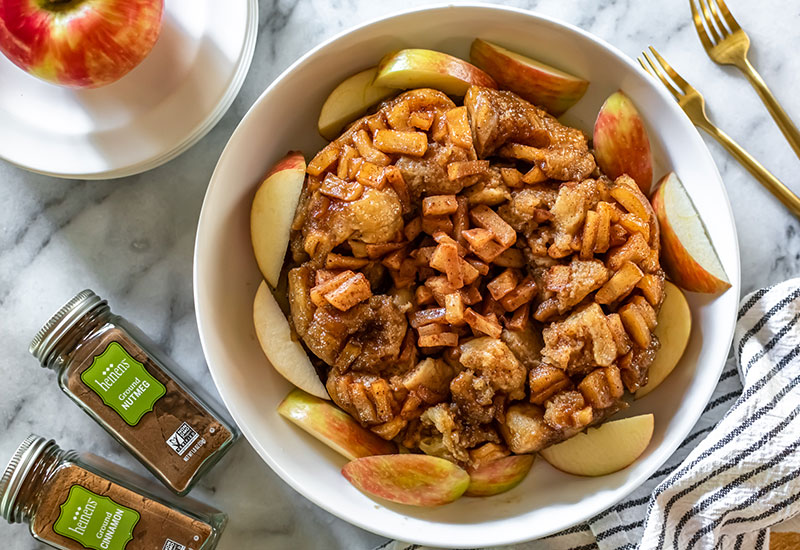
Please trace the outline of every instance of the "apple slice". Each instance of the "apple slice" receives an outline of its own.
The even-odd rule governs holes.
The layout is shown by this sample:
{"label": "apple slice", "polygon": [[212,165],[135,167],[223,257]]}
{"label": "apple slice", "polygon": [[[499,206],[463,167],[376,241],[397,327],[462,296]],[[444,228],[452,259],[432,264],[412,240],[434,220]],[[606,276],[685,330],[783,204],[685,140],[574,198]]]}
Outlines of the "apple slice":
{"label": "apple slice", "polygon": [[649,194],[653,179],[652,158],[648,135],[640,114],[630,99],[621,91],[617,91],[606,99],[597,116],[593,132],[593,140],[594,154],[598,165],[604,173],[613,180],[623,174],[629,175],[637,184],[645,195]]}
{"label": "apple slice", "polygon": [[605,423],[596,428],[589,428],[585,433],[580,433],[565,441],[544,449],[539,452],[546,461],[558,469],[570,474],[586,476],[602,476],[618,471],[632,464],[646,449],[651,439],[654,426],[654,418],[652,414],[647,414]]}
{"label": "apple slice", "polygon": [[397,453],[397,445],[381,438],[363,427],[348,414],[330,402],[322,400],[299,389],[295,389],[290,392],[277,409],[280,414],[350,460],[376,455]]}
{"label": "apple slice", "polygon": [[505,492],[515,487],[526,477],[532,466],[535,455],[527,454],[523,455],[511,455],[485,464],[477,469],[468,469],[470,484],[464,495],[478,497],[491,496]]}
{"label": "apple slice", "polygon": [[342,474],[357,488],[365,493],[397,503],[415,506],[437,506],[449,503],[461,497],[469,486],[470,478],[466,471],[448,460],[422,454],[395,454],[380,456],[372,456],[355,460],[342,467]]}
{"label": "apple slice", "polygon": [[471,85],[497,88],[496,82],[486,73],[477,67],[461,59],[441,52],[424,49],[405,49],[385,56],[379,63],[374,85],[384,87],[407,89],[427,87],[437,89],[449,95],[463,96]]}
{"label": "apple slice", "polygon": [[253,308],[253,318],[256,335],[263,351],[275,370],[294,385],[320,398],[329,399],[327,392],[302,346],[293,336],[288,322],[266,283],[262,281],[256,293]]}
{"label": "apple slice", "polygon": [[682,291],[672,283],[666,281],[664,299],[658,315],[658,324],[654,333],[660,343],[660,347],[653,362],[648,370],[648,383],[635,392],[636,399],[645,396],[658,386],[674,369],[684,352],[689,340],[692,325],[690,308]]}
{"label": "apple slice", "polygon": [[584,94],[590,82],[574,76],[548,65],[481,39],[475,39],[472,44],[470,52],[470,61],[488,73],[501,87],[512,91],[528,101],[545,109],[554,116],[560,116],[579,100]]}
{"label": "apple slice", "polygon": [[659,181],[651,200],[661,231],[661,241],[662,245],[661,260],[666,272],[674,283],[688,291],[708,293],[717,293],[727,290],[731,285],[708,235],[707,231],[691,199],[679,179],[674,172],[670,172]]}
{"label": "apple slice", "polygon": [[394,88],[376,86],[372,83],[377,73],[377,67],[372,67],[353,75],[343,81],[330,93],[322,107],[318,122],[318,128],[321,135],[331,141],[338,136],[345,125],[363,114],[373,105],[397,92]]}
{"label": "apple slice", "polygon": [[301,152],[292,151],[276,163],[268,173],[256,192],[251,207],[250,225],[252,246],[259,269],[266,280],[274,289],[277,285],[288,245],[291,226],[304,181],[306,166],[305,160]]}

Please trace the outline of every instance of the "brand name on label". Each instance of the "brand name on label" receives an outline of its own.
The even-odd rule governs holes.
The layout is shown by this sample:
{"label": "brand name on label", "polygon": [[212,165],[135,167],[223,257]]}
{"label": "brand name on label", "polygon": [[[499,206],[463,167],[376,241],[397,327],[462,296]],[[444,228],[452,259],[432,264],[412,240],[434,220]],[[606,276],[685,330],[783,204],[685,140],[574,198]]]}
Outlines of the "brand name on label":
{"label": "brand name on label", "polygon": [[139,512],[127,507],[106,496],[99,495],[80,485],[72,485],[53,528],[54,532],[79,542],[85,548],[93,550],[124,550],[128,542],[133,539],[133,531],[140,518]]}
{"label": "brand name on label", "polygon": [[107,376],[101,380],[95,380],[99,387],[106,391],[110,391],[115,382],[117,382],[124,373],[129,369],[130,365],[126,359],[123,359],[120,363],[115,366],[109,366],[107,371],[103,371],[104,373],[108,372]]}
{"label": "brand name on label", "polygon": [[85,532],[93,515],[97,505],[97,501],[91,498],[88,498],[84,507],[78,507],[78,514],[71,519],[76,521],[75,525],[67,527],[66,529],[82,536]]}

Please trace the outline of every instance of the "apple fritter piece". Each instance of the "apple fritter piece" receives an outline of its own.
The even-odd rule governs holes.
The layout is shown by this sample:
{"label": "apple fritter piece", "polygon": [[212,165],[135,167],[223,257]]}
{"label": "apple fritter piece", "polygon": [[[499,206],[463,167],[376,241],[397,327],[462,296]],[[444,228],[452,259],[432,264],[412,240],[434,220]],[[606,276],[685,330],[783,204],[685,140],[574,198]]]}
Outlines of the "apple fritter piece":
{"label": "apple fritter piece", "polygon": [[365,161],[362,161],[355,177],[356,181],[362,185],[379,189],[383,189],[386,184],[386,174],[384,168],[373,163]]}
{"label": "apple fritter piece", "polygon": [[433,293],[430,288],[424,285],[421,285],[416,288],[415,293],[414,299],[417,306],[429,305],[435,302]]}
{"label": "apple fritter piece", "polygon": [[432,215],[436,216],[441,215],[448,215],[456,213],[458,209],[458,202],[455,195],[436,195],[425,197],[422,202],[422,211],[423,215]]}
{"label": "apple fritter piece", "polygon": [[376,130],[375,137],[373,143],[375,148],[384,153],[393,154],[402,154],[412,156],[423,156],[427,150],[428,142],[428,138],[426,132],[389,130]]}
{"label": "apple fritter piece", "polygon": [[455,211],[453,214],[453,234],[459,245],[466,247],[467,243],[465,238],[462,234],[462,232],[469,229],[468,206],[467,198],[462,196],[456,197],[457,206]]}
{"label": "apple fritter piece", "polygon": [[355,273],[349,272],[353,275],[350,276],[335,288],[325,293],[324,296],[325,300],[333,306],[341,311],[346,311],[357,304],[368,299],[372,296],[371,288],[368,281],[362,272]]}
{"label": "apple fritter piece", "polygon": [[423,347],[438,347],[440,346],[453,347],[458,345],[458,335],[452,332],[446,331],[443,325],[434,323],[422,326],[417,330],[418,334],[418,346]]}
{"label": "apple fritter piece", "polygon": [[465,177],[484,174],[488,172],[490,165],[488,160],[470,160],[468,161],[454,161],[447,164],[447,173],[449,181],[454,181]]}
{"label": "apple fritter piece", "polygon": [[513,290],[519,284],[519,278],[516,272],[511,269],[507,269],[487,284],[487,288],[492,296],[495,300],[500,300]]}
{"label": "apple fritter piece", "polygon": [[651,306],[656,307],[661,303],[664,291],[664,277],[652,274],[645,274],[637,284],[637,287],[642,290],[644,296],[650,304]]}
{"label": "apple fritter piece", "polygon": [[514,311],[510,320],[505,323],[506,328],[512,331],[524,331],[528,327],[530,316],[530,303],[526,303]]}
{"label": "apple fritter piece", "polygon": [[366,252],[369,259],[377,259],[387,254],[399,250],[408,244],[404,242],[390,242],[386,243],[366,244]]}
{"label": "apple fritter piece", "polygon": [[539,148],[515,143],[511,143],[505,145],[498,150],[496,154],[501,157],[522,160],[533,164],[545,161],[546,157],[545,151]]}
{"label": "apple fritter piece", "polygon": [[449,216],[422,215],[422,231],[427,234],[432,236],[438,232],[449,234],[453,232],[453,223]]}
{"label": "apple fritter piece", "polygon": [[516,242],[517,234],[515,230],[493,210],[485,205],[479,205],[470,210],[470,218],[475,225],[489,231],[493,236],[504,248],[508,248]]}
{"label": "apple fritter piece", "polygon": [[353,139],[355,145],[360,155],[366,160],[380,166],[388,166],[391,162],[391,158],[375,147],[370,136],[366,130],[362,129],[354,134]]}
{"label": "apple fritter piece", "polygon": [[598,234],[600,217],[598,213],[594,211],[587,211],[584,223],[583,233],[581,237],[581,248],[579,254],[580,260],[589,260],[593,258]]}
{"label": "apple fritter piece", "polygon": [[627,303],[619,309],[619,314],[626,331],[631,339],[642,349],[647,349],[650,345],[652,337],[651,329],[646,318],[647,313],[643,311],[636,303]]}
{"label": "apple fritter piece", "polygon": [[397,166],[392,165],[385,169],[385,173],[387,181],[397,195],[403,208],[403,212],[406,213],[411,211],[411,201],[408,188],[400,170]]}
{"label": "apple fritter piece", "polygon": [[522,182],[529,185],[546,181],[548,178],[544,171],[543,171],[541,167],[534,165],[522,178]]}
{"label": "apple fritter piece", "polygon": [[530,402],[539,405],[543,405],[549,398],[558,393],[572,388],[572,382],[565,372],[555,367],[545,364],[540,364],[531,369],[529,374]]}
{"label": "apple fritter piece", "polygon": [[601,304],[610,304],[620,299],[632,291],[643,276],[642,272],[636,264],[629,261],[624,263],[620,269],[598,290],[595,296],[595,300]]}
{"label": "apple fritter piece", "polygon": [[522,180],[522,175],[520,171],[514,168],[510,168],[502,167],[500,171],[503,182],[507,187],[514,189],[521,188],[524,186]]}
{"label": "apple fritter piece", "polygon": [[477,271],[479,275],[484,276],[489,273],[489,265],[482,261],[476,259],[470,258],[465,260]]}
{"label": "apple fritter piece", "polygon": [[331,167],[338,159],[341,151],[338,145],[334,141],[322,149],[309,163],[306,170],[309,175],[318,176]]}
{"label": "apple fritter piece", "polygon": [[414,240],[422,231],[422,220],[420,217],[416,217],[406,223],[403,231],[404,235],[409,242]]}
{"label": "apple fritter piece", "polygon": [[626,262],[631,262],[639,265],[649,258],[651,250],[644,238],[640,233],[634,233],[628,237],[627,241],[621,246],[611,250],[607,258],[607,264],[609,268],[614,271],[618,271]]}
{"label": "apple fritter piece", "polygon": [[515,248],[508,248],[496,257],[493,262],[496,266],[511,268],[521,268],[526,264],[522,250]]}
{"label": "apple fritter piece", "polygon": [[410,114],[408,121],[410,126],[426,131],[430,129],[434,120],[434,113],[429,111],[417,111]]}
{"label": "apple fritter piece", "polygon": [[448,134],[452,142],[456,145],[465,149],[471,149],[473,145],[472,135],[467,114],[467,109],[464,105],[450,110],[445,115],[447,122],[448,130]]}
{"label": "apple fritter piece", "polygon": [[494,238],[491,232],[482,228],[474,228],[461,232],[471,249],[480,249],[490,242]]}
{"label": "apple fritter piece", "polygon": [[605,409],[612,406],[624,393],[624,388],[619,369],[616,366],[612,365],[608,367],[595,369],[585,377],[578,385],[578,389],[589,404],[595,409]]}
{"label": "apple fritter piece", "polygon": [[354,271],[348,270],[339,273],[334,276],[317,283],[309,289],[309,296],[312,303],[318,307],[324,306],[327,303],[324,297],[328,292],[335,289],[351,277],[355,275]]}
{"label": "apple fritter piece", "polygon": [[351,181],[344,180],[332,173],[328,173],[320,186],[320,193],[329,197],[348,202],[358,200],[363,194],[364,188],[360,183]]}
{"label": "apple fritter piece", "polygon": [[339,160],[337,167],[337,176],[342,179],[354,179],[349,177],[350,172],[349,169],[349,165],[352,160],[357,157],[357,150],[349,145],[344,145]]}
{"label": "apple fritter piece", "polygon": [[415,282],[417,273],[417,267],[414,261],[410,258],[406,258],[401,262],[399,271],[390,269],[389,272],[392,278],[395,287],[399,289],[408,287]]}
{"label": "apple fritter piece", "polygon": [[368,264],[369,260],[365,258],[359,258],[333,253],[328,253],[325,260],[325,266],[327,270],[335,270],[339,269],[354,270],[362,268]]}
{"label": "apple fritter piece", "polygon": [[461,265],[462,260],[458,253],[456,244],[443,242],[436,247],[430,261],[430,267],[446,274],[449,283],[456,289],[458,289],[464,286],[464,280]]}
{"label": "apple fritter piece", "polygon": [[409,316],[409,323],[413,328],[418,329],[418,328],[432,323],[444,324],[448,323],[445,316],[446,312],[444,307],[438,307],[436,308],[431,308],[419,310]]}
{"label": "apple fritter piece", "polygon": [[502,327],[494,314],[491,314],[487,316],[482,315],[476,312],[471,308],[467,308],[464,313],[464,318],[466,322],[474,331],[485,334],[493,338],[498,339],[502,332]]}
{"label": "apple fritter piece", "polygon": [[407,257],[408,253],[408,249],[404,246],[388,254],[381,259],[381,264],[390,269],[396,270],[400,270],[403,262]]}
{"label": "apple fritter piece", "polygon": [[540,322],[546,322],[554,315],[558,313],[558,301],[556,297],[551,297],[541,302],[534,313],[533,318]]}
{"label": "apple fritter piece", "polygon": [[465,312],[465,307],[463,298],[461,293],[453,293],[445,296],[445,318],[448,323],[454,326],[459,326],[464,324],[465,320],[464,316]]}
{"label": "apple fritter piece", "polygon": [[610,189],[611,196],[625,208],[630,213],[634,215],[645,223],[649,223],[651,218],[652,208],[647,200],[630,177],[623,175],[618,178]]}
{"label": "apple fritter piece", "polygon": [[616,313],[607,314],[608,325],[611,330],[613,338],[617,346],[618,354],[623,355],[629,352],[631,348],[631,343],[621,319],[620,315]]}
{"label": "apple fritter piece", "polygon": [[517,287],[507,294],[499,301],[503,307],[508,312],[513,311],[530,301],[534,298],[537,292],[537,286],[533,276],[528,276],[521,281]]}
{"label": "apple fritter piece", "polygon": [[620,216],[619,222],[628,232],[632,234],[637,232],[641,234],[648,243],[650,239],[650,225],[648,220],[643,220],[634,214],[628,213]]}

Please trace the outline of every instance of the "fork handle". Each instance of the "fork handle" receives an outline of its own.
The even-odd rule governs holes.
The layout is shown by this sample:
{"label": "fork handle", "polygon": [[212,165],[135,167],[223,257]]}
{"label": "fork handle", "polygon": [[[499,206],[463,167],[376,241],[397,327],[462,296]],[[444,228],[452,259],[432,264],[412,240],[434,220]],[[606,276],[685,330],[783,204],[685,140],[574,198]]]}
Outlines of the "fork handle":
{"label": "fork handle", "polygon": [[759,95],[765,105],[797,156],[800,157],[800,132],[774,96],[763,79],[745,56],[742,61],[735,64],[746,76]]}
{"label": "fork handle", "polygon": [[713,137],[733,156],[758,180],[792,212],[796,217],[800,218],[800,198],[796,195],[785,185],[723,131],[710,124],[699,125]]}

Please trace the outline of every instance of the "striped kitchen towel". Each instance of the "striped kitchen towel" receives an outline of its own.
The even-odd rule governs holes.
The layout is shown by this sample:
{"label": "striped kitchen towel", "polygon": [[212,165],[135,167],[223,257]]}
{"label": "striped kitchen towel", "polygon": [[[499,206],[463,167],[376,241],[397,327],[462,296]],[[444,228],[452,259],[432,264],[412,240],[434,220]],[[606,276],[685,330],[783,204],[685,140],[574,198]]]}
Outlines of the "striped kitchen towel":
{"label": "striped kitchen towel", "polygon": [[[516,550],[764,550],[769,547],[769,527],[800,513],[800,333],[796,325],[800,316],[800,279],[794,279],[748,295],[741,302],[732,352],[715,392],[696,426],[667,463],[626,499],[584,523],[546,538],[512,547]],[[425,550],[420,546],[389,540],[379,550]]]}

